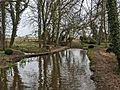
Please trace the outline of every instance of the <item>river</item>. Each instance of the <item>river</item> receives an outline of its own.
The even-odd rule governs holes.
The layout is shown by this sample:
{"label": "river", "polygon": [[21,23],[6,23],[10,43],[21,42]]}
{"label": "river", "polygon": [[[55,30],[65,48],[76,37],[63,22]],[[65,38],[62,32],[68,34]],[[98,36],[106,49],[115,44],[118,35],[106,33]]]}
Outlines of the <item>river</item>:
{"label": "river", "polygon": [[90,70],[89,64],[90,62],[86,54],[86,51],[79,49],[67,49],[67,50],[54,54],[41,56],[39,57],[26,58],[15,64],[14,66],[10,65],[10,67],[5,69],[0,69],[0,90],[95,90],[95,85],[93,81],[90,78],[92,74],[92,73]]}

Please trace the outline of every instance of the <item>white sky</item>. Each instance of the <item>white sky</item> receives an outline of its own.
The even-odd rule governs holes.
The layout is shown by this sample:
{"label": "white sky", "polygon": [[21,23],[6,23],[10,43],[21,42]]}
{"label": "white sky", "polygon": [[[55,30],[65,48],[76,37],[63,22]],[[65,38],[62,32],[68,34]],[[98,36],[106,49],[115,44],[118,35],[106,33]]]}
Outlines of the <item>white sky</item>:
{"label": "white sky", "polygon": [[25,16],[29,11],[30,10],[26,9],[23,14],[21,18],[21,20],[18,28],[17,35],[18,36],[24,36],[30,34],[31,34],[33,29],[32,28],[29,24],[26,23],[28,22],[25,22],[26,17]]}

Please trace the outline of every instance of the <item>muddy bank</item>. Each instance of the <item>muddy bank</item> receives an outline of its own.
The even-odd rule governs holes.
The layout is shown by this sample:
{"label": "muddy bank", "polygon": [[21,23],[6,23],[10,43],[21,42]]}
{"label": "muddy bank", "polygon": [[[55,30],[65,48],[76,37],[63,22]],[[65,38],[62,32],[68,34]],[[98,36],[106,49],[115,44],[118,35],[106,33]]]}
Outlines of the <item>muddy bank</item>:
{"label": "muddy bank", "polygon": [[89,56],[91,60],[91,69],[94,73],[92,77],[93,81],[94,80],[96,84],[96,90],[120,90],[120,75],[118,75],[116,70],[117,68],[117,61],[115,55],[112,53],[107,53],[106,54],[105,49],[95,49],[90,51]]}
{"label": "muddy bank", "polygon": [[13,64],[9,62],[13,61],[14,62],[19,59],[23,56],[24,56],[24,52],[22,52],[18,50],[13,50],[13,54],[12,55],[8,55],[4,54],[4,51],[1,51],[0,56],[0,68],[5,68],[10,66],[11,65]]}
{"label": "muddy bank", "polygon": [[65,46],[63,47],[61,47],[52,49],[49,51],[38,53],[33,53],[29,54],[31,53],[27,54],[23,54],[25,53],[18,50],[14,50],[14,53],[11,55],[4,55],[1,57],[0,58],[0,68],[6,68],[15,63],[16,62],[17,62],[24,58],[33,57],[37,56],[46,55],[59,52],[65,50],[69,48],[70,47]]}

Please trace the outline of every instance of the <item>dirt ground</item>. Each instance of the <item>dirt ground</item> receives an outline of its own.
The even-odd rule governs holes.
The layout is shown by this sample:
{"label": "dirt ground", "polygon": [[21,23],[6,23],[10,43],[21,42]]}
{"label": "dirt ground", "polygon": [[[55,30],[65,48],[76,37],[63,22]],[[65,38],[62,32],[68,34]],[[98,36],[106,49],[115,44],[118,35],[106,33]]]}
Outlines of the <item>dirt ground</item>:
{"label": "dirt ground", "polygon": [[95,82],[96,86],[96,90],[120,90],[120,76],[117,72],[117,61],[115,55],[112,53],[106,53],[105,49],[96,49],[98,50],[93,50],[91,61],[91,68],[94,72],[92,73],[94,73],[92,77],[92,78]]}

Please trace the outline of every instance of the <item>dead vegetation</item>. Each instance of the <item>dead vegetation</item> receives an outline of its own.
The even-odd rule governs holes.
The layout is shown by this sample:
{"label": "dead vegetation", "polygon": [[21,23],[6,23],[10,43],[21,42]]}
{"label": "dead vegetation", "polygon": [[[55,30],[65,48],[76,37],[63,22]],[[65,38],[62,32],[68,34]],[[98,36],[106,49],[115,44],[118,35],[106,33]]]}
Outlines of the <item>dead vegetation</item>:
{"label": "dead vegetation", "polygon": [[92,77],[92,78],[95,82],[96,86],[96,90],[120,90],[120,76],[117,72],[116,70],[117,68],[117,61],[115,55],[112,53],[106,53],[105,49],[93,49],[95,50],[91,50],[91,54],[92,52],[91,56],[89,53],[89,56],[91,60],[91,68],[94,73]]}

